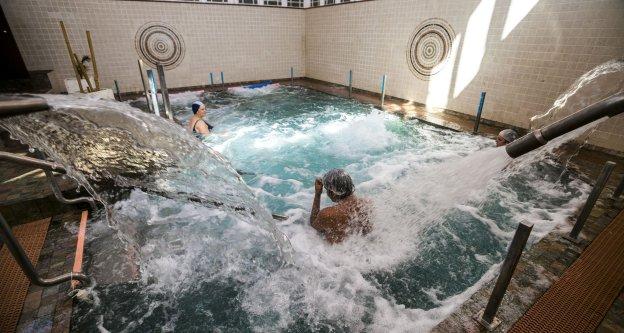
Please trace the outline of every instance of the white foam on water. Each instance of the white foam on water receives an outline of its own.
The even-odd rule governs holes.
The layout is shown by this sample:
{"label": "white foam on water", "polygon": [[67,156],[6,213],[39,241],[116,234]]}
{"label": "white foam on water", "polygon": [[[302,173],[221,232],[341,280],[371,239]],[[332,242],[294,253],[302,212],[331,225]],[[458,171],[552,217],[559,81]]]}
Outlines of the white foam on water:
{"label": "white foam on water", "polygon": [[236,87],[232,87],[228,88],[228,92],[234,95],[245,97],[252,97],[265,95],[273,93],[280,88],[280,83],[274,83],[273,84],[269,84],[265,86],[257,88],[249,88],[245,86]]}

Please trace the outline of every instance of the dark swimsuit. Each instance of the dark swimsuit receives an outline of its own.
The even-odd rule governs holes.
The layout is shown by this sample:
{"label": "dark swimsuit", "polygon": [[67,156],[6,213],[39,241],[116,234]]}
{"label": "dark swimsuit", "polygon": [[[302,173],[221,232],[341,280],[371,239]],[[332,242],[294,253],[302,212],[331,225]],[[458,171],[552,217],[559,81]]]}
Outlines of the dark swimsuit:
{"label": "dark swimsuit", "polygon": [[196,132],[195,128],[197,123],[200,121],[204,121],[204,122],[208,127],[209,131],[211,131],[214,127],[208,123],[206,122],[202,119],[197,119],[192,128],[193,132],[193,133],[197,133]]}

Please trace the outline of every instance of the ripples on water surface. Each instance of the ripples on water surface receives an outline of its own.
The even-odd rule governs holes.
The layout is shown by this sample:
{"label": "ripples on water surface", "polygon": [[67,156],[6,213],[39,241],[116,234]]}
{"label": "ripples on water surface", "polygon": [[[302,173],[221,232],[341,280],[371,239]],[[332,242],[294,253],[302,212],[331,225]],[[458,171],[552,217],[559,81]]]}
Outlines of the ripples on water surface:
{"label": "ripples on water surface", "polygon": [[[493,140],[437,128],[414,121],[405,121],[362,104],[297,87],[272,87],[259,90],[240,89],[217,93],[188,92],[171,96],[177,117],[185,123],[191,115],[190,104],[200,98],[208,105],[207,120],[216,127],[214,133],[201,141],[187,133],[181,127],[121,103],[57,96],[46,96],[55,111],[11,118],[2,123],[13,135],[64,164],[76,179],[107,205],[107,212],[90,223],[87,272],[97,278],[94,305],[80,304],[72,320],[74,331],[203,331],[217,329],[224,331],[426,331],[442,319],[492,276],[519,221],[528,220],[534,223],[532,242],[564,222],[586,195],[588,186],[568,174],[542,151],[512,162],[502,149],[493,148]],[[366,237],[355,236],[336,246],[329,246],[308,224],[314,178],[335,167],[345,168],[356,181],[356,193],[374,201],[374,231]],[[271,221],[270,211],[287,216],[287,221]],[[233,170],[243,170],[242,180]],[[144,109],[144,102],[130,103]],[[324,195],[323,206],[330,204]]]}
{"label": "ripples on water surface", "polygon": [[[528,220],[534,223],[533,241],[564,222],[584,197],[588,186],[568,175],[554,160],[530,157],[511,163],[503,150],[493,148],[494,142],[482,137],[448,131],[380,112],[366,105],[302,88],[275,87],[257,92],[240,89],[214,93],[189,92],[172,96],[177,117],[186,123],[191,115],[190,104],[198,98],[207,104],[207,120],[215,126],[214,133],[202,141],[228,159],[235,169],[243,171],[243,178],[264,206],[272,212],[288,216],[288,221],[277,222],[277,226],[290,240],[293,250],[293,264],[274,271],[252,283],[238,284],[234,274],[218,280],[226,290],[212,295],[210,282],[188,287],[176,299],[172,324],[175,328],[212,327],[265,330],[284,329],[291,331],[427,330],[449,313],[492,275],[496,264],[501,261],[518,222]],[[335,167],[346,168],[357,184],[356,194],[372,198],[375,204],[375,230],[366,237],[353,237],[338,246],[329,246],[308,225],[314,178]],[[193,282],[205,280],[205,276],[195,276]],[[214,302],[225,302],[222,307],[215,308]],[[158,321],[159,316],[152,315],[150,321]],[[331,204],[324,195],[323,205]]]}

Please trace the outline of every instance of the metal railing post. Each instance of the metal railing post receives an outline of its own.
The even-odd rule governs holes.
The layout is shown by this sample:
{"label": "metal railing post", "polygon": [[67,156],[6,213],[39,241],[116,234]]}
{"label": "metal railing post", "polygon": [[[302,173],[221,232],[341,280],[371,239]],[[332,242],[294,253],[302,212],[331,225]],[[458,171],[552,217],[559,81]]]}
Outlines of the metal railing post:
{"label": "metal railing post", "polygon": [[607,161],[604,166],[592,190],[589,195],[585,204],[572,230],[569,235],[565,238],[573,242],[578,242],[578,236],[591,212],[604,187],[614,168],[616,164],[611,161]]}
{"label": "metal railing post", "polygon": [[147,81],[146,80],[145,74],[146,72],[145,67],[142,60],[138,58],[138,65],[140,73],[142,83],[149,111],[151,112],[155,112],[153,108],[153,104],[152,103],[150,94],[148,89],[149,85]]}
{"label": "metal railing post", "polygon": [[222,87],[225,91],[225,89],[224,74],[222,70],[220,74],[221,76],[221,81]]}
{"label": "metal railing post", "polygon": [[150,98],[152,105],[152,109],[155,114],[159,116],[160,116],[158,101],[157,96],[157,86],[153,70],[149,69],[148,71],[147,69],[147,76],[149,84],[150,92]]}
{"label": "metal railing post", "polygon": [[91,282],[90,278],[81,273],[68,273],[48,279],[44,279],[39,276],[34,267],[16,238],[14,236],[8,224],[0,213],[0,234],[1,234],[5,244],[24,273],[33,284],[44,287],[56,285],[67,281],[78,280],[86,286],[90,284]]}
{"label": "metal railing post", "polygon": [[501,267],[499,275],[491,294],[486,307],[475,316],[475,319],[489,331],[491,331],[501,323],[495,316],[497,312],[515,270],[533,227],[534,225],[521,222],[518,226],[510,245],[508,249],[507,255]]}
{"label": "metal railing post", "polygon": [[486,96],[486,92],[482,91],[480,95],[480,99],[477,111],[477,113],[475,121],[473,133],[475,134],[479,132],[478,131],[481,119],[482,112],[484,104],[485,96]]}
{"label": "metal railing post", "polygon": [[380,107],[383,111],[384,107],[385,93],[386,87],[387,75],[384,74],[382,78],[381,89],[381,96]]}
{"label": "metal railing post", "polygon": [[210,85],[213,86],[214,84],[213,73],[211,72],[209,73],[210,77]]}
{"label": "metal railing post", "polygon": [[613,193],[612,198],[615,199],[619,198],[624,191],[624,174],[623,172],[620,176],[620,181]]}
{"label": "metal railing post", "polygon": [[116,81],[115,79],[114,82],[116,93],[116,97],[115,95],[116,100],[121,101],[120,90],[118,83],[117,79]]}
{"label": "metal railing post", "polygon": [[348,97],[351,98],[352,90],[352,78],[353,78],[352,74],[352,70],[349,70],[348,85]]}
{"label": "metal railing post", "polygon": [[165,112],[167,116],[170,120],[174,119],[172,111],[166,83],[164,67],[160,64],[158,64],[157,67],[158,74],[160,83],[161,93],[163,101]]}
{"label": "metal railing post", "polygon": [[291,85],[294,85],[294,70],[292,66],[290,69],[290,71]]}

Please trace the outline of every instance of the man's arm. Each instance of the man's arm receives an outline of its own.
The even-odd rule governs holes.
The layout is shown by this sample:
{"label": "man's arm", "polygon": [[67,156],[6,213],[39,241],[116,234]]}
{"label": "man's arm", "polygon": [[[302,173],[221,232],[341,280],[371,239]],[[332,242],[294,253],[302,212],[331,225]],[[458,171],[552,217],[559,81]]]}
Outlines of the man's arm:
{"label": "man's arm", "polygon": [[315,222],[318,216],[320,209],[320,200],[322,192],[323,187],[322,180],[318,177],[315,181],[315,194],[313,202],[312,207],[310,218],[310,223],[314,228],[315,226]]}

